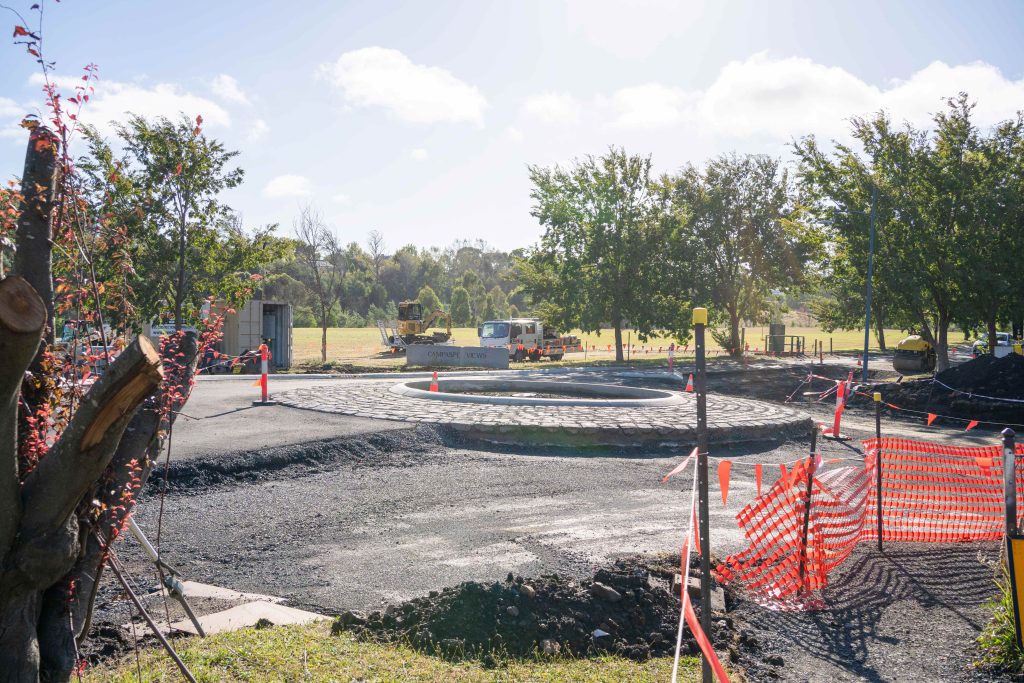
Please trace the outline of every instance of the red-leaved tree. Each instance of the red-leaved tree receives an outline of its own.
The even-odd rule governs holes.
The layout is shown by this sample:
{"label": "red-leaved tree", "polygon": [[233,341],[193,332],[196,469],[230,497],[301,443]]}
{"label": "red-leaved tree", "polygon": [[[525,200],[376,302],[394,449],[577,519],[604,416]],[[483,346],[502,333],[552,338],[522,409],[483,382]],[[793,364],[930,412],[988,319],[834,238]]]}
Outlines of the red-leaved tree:
{"label": "red-leaved tree", "polygon": [[[132,234],[84,198],[69,150],[81,110],[92,94],[97,69],[90,64],[72,95],[64,98],[50,78],[52,64],[44,59],[42,35],[20,16],[13,36],[37,62],[46,78],[47,122],[26,118],[29,140],[19,192],[13,186],[0,193],[0,486],[0,682],[67,681],[80,666],[79,645],[87,636],[98,583],[118,538],[134,508],[137,494],[152,470],[176,415],[191,393],[198,358],[218,337],[220,320],[214,320],[200,335],[181,333],[165,338],[159,350],[145,337],[112,339],[106,332],[108,318],[130,319],[132,292],[124,284],[132,266],[125,247]],[[62,346],[54,339],[58,315],[80,320],[76,330],[98,329],[97,339],[74,338]],[[42,24],[43,3],[32,6]],[[104,369],[91,377],[90,367]]]}

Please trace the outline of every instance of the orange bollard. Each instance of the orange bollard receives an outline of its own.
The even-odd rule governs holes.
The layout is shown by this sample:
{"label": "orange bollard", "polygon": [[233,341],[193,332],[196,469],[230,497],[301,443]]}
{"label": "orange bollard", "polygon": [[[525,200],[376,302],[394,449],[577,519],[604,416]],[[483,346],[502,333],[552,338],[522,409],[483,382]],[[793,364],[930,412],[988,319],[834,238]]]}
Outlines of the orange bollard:
{"label": "orange bollard", "polygon": [[690,372],[686,386],[685,391],[691,393],[694,391],[693,378],[693,374]]}
{"label": "orange bollard", "polygon": [[271,357],[267,344],[262,343],[259,347],[261,366],[261,374],[259,382],[261,389],[261,401],[253,401],[253,406],[269,406],[277,404],[268,398],[268,383],[269,361]]}
{"label": "orange bollard", "polygon": [[434,371],[433,374],[429,389],[430,392],[439,392],[438,381],[438,375],[437,371]]}

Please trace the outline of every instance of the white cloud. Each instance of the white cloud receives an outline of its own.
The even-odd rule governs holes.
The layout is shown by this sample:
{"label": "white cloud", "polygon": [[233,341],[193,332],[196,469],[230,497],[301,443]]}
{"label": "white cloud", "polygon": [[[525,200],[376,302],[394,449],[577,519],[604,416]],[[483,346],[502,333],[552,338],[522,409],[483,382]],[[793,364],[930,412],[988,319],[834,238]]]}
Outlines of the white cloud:
{"label": "white cloud", "polygon": [[682,89],[655,83],[649,83],[641,85],[623,88],[615,92],[610,100],[615,112],[615,125],[641,128],[667,126],[679,123],[684,116],[692,98]]}
{"label": "white cloud", "polygon": [[[95,84],[95,91],[82,110],[81,121],[95,126],[105,134],[112,134],[111,121],[125,121],[128,112],[150,119],[160,116],[176,119],[183,113],[193,120],[198,114],[204,118],[204,128],[212,126],[231,127],[230,114],[221,106],[209,99],[184,91],[177,84],[160,83],[149,85],[103,80]],[[63,81],[58,79],[57,83],[67,94],[77,81]],[[29,80],[32,85],[42,85],[42,74],[33,74]]]}
{"label": "white cloud", "polygon": [[[851,116],[869,116],[884,109],[899,126],[906,120],[918,127],[930,128],[933,114],[943,109],[945,99],[965,90],[977,103],[975,123],[983,127],[1014,116],[1024,102],[1024,80],[1011,80],[990,64],[979,62],[954,66],[937,61],[903,79],[895,79],[879,86],[868,83],[842,68],[820,64],[802,57],[773,58],[763,53],[724,65],[708,88],[688,91],[672,85],[654,82],[621,88],[610,95],[595,97],[587,107],[596,125],[627,129],[660,129],[684,126],[690,134],[786,141],[792,137],[812,133],[825,138],[848,138]],[[537,111],[547,111],[538,104]]]}
{"label": "white cloud", "polygon": [[265,186],[263,190],[263,195],[268,198],[274,199],[293,197],[304,197],[312,195],[311,184],[309,179],[304,176],[292,174],[284,174],[276,177],[270,180]]}
{"label": "white cloud", "polygon": [[413,123],[467,122],[482,126],[487,100],[475,86],[463,82],[446,69],[414,63],[400,51],[381,47],[369,47],[344,53],[335,63],[321,65],[321,71],[333,85],[340,89],[347,103],[354,106],[383,108],[394,119]]}
{"label": "white cloud", "polygon": [[257,142],[262,140],[266,137],[270,130],[270,126],[262,119],[256,119],[251,124],[247,135],[247,139],[252,142]]}
{"label": "white cloud", "polygon": [[346,206],[351,205],[352,201],[351,197],[347,194],[343,193],[337,193],[331,197],[333,202],[338,204],[342,206]]}
{"label": "white cloud", "polygon": [[9,138],[20,143],[27,140],[27,132],[18,124],[24,115],[30,111],[21,107],[13,100],[4,97],[0,97],[0,138]]}
{"label": "white cloud", "polygon": [[508,126],[505,130],[505,137],[509,140],[515,143],[522,143],[525,139],[525,135],[520,128],[513,126]]}
{"label": "white cloud", "polygon": [[246,105],[250,104],[249,98],[239,85],[236,79],[229,75],[225,74],[220,74],[211,80],[211,87],[215,94],[218,98],[228,102]]}
{"label": "white cloud", "polygon": [[430,156],[427,150],[423,148],[415,148],[410,151],[410,158],[416,161],[422,161],[426,160]]}
{"label": "white cloud", "polygon": [[581,114],[581,106],[579,102],[573,95],[563,92],[545,92],[528,96],[523,104],[522,111],[526,115],[548,123],[569,124],[574,124],[579,121]]}
{"label": "white cloud", "polygon": [[0,117],[12,117],[17,116],[21,109],[14,100],[0,96]]}

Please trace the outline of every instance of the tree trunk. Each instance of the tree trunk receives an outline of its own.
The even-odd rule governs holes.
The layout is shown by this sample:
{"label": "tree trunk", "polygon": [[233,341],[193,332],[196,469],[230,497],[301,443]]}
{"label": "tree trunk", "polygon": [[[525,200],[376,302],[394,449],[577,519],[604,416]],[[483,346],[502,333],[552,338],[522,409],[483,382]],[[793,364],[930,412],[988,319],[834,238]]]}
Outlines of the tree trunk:
{"label": "tree trunk", "polygon": [[[70,633],[71,624],[42,621],[43,595],[56,586],[67,586],[66,576],[81,554],[80,536],[89,529],[79,526],[78,506],[108,465],[136,408],[156,389],[162,378],[161,361],[147,338],[139,337],[113,362],[88,393],[55,444],[32,471],[25,475],[20,497],[22,505],[19,516],[0,520],[4,531],[15,530],[14,542],[6,550],[0,581],[0,681],[37,681],[41,662],[57,668],[44,670],[44,680],[67,681],[71,673],[66,664],[74,661],[74,640]],[[7,448],[0,455],[8,462],[16,459],[16,452]],[[51,598],[67,600],[67,592],[60,589]],[[5,322],[0,328],[11,329]],[[40,646],[48,647],[41,655]]]}
{"label": "tree trunk", "polygon": [[993,313],[986,317],[988,336],[988,352],[995,357],[998,338],[997,337],[997,328],[995,314]]}
{"label": "tree trunk", "polygon": [[948,313],[945,309],[941,309],[938,314],[936,320],[936,341],[935,345],[937,361],[936,362],[936,372],[941,372],[949,368],[948,341],[948,331],[950,319]]}
{"label": "tree trunk", "polygon": [[328,323],[327,310],[322,307],[322,326],[321,349],[322,363],[326,364],[327,360],[327,335]]}
{"label": "tree trunk", "polygon": [[36,630],[36,620],[39,610],[40,594],[36,592],[14,596],[0,596],[0,675],[0,683],[38,683],[39,679],[40,658]]}
{"label": "tree trunk", "polygon": [[735,357],[741,355],[739,327],[740,327],[740,317],[738,313],[738,307],[732,306],[727,307],[730,319],[730,328],[729,347],[728,351],[730,355]]}
{"label": "tree trunk", "polygon": [[41,299],[46,312],[45,328],[41,344],[37,338],[34,358],[28,368],[30,381],[24,381],[18,433],[21,442],[29,436],[29,419],[34,417],[39,406],[46,404],[56,387],[54,379],[42,371],[46,344],[53,344],[55,332],[55,315],[53,301],[52,258],[52,230],[53,214],[60,176],[58,140],[50,130],[43,126],[37,126],[30,134],[22,180],[23,207],[18,218],[15,238],[16,248],[12,274],[22,277]]}
{"label": "tree trunk", "polygon": [[624,359],[622,341],[622,337],[621,320],[617,318],[614,322],[614,334],[616,354],[616,362],[623,362]]}
{"label": "tree trunk", "polygon": [[876,305],[874,306],[875,328],[876,339],[879,345],[880,351],[884,353],[887,351],[884,327],[885,322],[881,307]]}
{"label": "tree trunk", "polygon": [[[46,309],[46,330],[44,340],[51,345],[54,340],[55,318],[53,300],[53,283],[51,274],[52,226],[53,211],[60,174],[58,160],[58,143],[55,135],[45,127],[39,126],[31,132],[22,179],[22,208],[17,223],[16,238],[16,257],[12,273],[25,279],[41,299]],[[38,371],[43,348],[40,344],[40,356],[36,358],[30,369],[34,372]]]}
{"label": "tree trunk", "polygon": [[174,299],[175,330],[178,331],[182,329],[184,323],[183,318],[183,305],[185,292],[186,270],[187,225],[187,216],[182,212],[179,218],[178,251],[178,271]]}

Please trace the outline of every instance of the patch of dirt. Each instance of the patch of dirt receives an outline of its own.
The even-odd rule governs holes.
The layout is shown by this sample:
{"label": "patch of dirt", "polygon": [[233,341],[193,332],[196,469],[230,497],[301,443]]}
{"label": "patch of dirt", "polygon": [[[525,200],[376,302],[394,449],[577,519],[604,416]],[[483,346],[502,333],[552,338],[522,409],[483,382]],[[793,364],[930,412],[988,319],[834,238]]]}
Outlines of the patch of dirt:
{"label": "patch of dirt", "polygon": [[818,681],[833,683],[860,681],[990,681],[1009,680],[997,672],[986,671],[975,664],[979,658],[977,637],[992,615],[986,605],[998,593],[993,578],[1001,544],[997,542],[949,544],[887,543],[880,553],[872,543],[862,543],[845,563],[829,577],[829,584],[821,593],[826,609],[806,612],[772,611],[746,598],[737,599],[730,610],[740,642],[739,657],[749,680]]}
{"label": "patch of dirt", "polygon": [[[434,453],[442,451],[450,437],[442,426],[418,425],[411,436],[407,431],[387,431],[349,438],[304,443],[281,447],[276,447],[230,455],[172,461],[167,471],[168,491],[194,494],[215,486],[251,483],[282,477],[291,477],[317,473],[337,466],[372,467],[417,466]],[[158,495],[163,485],[164,475],[163,462],[159,462],[143,491],[148,495]],[[416,449],[410,449],[410,444],[416,444]]]}
{"label": "patch of dirt", "polygon": [[[882,393],[883,400],[903,408],[967,419],[974,419],[996,423],[1019,423],[1024,421],[1024,404],[971,396],[975,394],[1001,399],[1024,400],[1024,356],[1012,354],[999,359],[986,355],[950,368],[936,375],[938,381],[963,393],[956,393],[928,379],[876,385],[874,389]],[[854,404],[865,406],[871,401],[864,397],[855,397]],[[887,408],[888,412],[898,416],[899,412]]]}
{"label": "patch of dirt", "polygon": [[[580,657],[609,651],[636,660],[674,653],[681,602],[671,591],[672,576],[679,572],[676,563],[667,558],[631,558],[620,559],[611,568],[598,570],[591,579],[577,580],[550,573],[530,580],[510,573],[504,582],[467,582],[367,615],[347,611],[337,618],[333,628],[335,632],[347,631],[380,641],[405,643],[429,653],[450,657],[482,658],[485,662],[501,656],[529,656],[540,651]],[[726,639],[732,620],[722,615],[716,617],[715,635]],[[684,652],[697,653],[697,647],[688,631],[684,634]]]}

